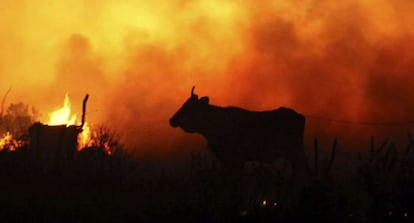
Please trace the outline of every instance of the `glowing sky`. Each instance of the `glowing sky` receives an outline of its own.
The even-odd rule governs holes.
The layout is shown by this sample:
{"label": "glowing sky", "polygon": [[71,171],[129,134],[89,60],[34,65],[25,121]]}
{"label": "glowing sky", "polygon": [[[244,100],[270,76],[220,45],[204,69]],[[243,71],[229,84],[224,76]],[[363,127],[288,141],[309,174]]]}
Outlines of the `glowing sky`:
{"label": "glowing sky", "polygon": [[[414,2],[405,0],[356,0],[330,1],[301,0],[259,1],[248,0],[232,1],[219,0],[127,1],[80,1],[3,0],[0,7],[0,94],[12,86],[9,102],[22,101],[38,108],[45,119],[47,113],[60,104],[66,91],[71,97],[74,110],[80,113],[81,101],[86,92],[91,94],[88,119],[96,123],[105,123],[120,132],[125,142],[138,150],[167,150],[190,144],[184,141],[201,141],[197,136],[189,136],[168,126],[168,119],[188,97],[192,86],[196,84],[196,92],[201,95],[209,95],[212,103],[224,106],[233,105],[255,110],[273,109],[282,106],[291,107],[304,114],[354,121],[397,121],[414,119],[414,14]],[[319,136],[352,138],[356,136],[406,132],[413,126],[394,127],[390,129],[342,126],[307,120],[307,137]]]}

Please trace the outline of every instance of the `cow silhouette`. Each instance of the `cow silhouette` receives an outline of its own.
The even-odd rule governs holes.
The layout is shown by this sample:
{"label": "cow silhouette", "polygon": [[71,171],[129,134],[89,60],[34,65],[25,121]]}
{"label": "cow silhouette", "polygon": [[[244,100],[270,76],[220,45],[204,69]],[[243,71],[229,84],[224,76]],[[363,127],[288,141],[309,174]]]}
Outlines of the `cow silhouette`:
{"label": "cow silhouette", "polygon": [[180,127],[185,131],[191,133],[198,133],[204,136],[207,140],[208,144],[208,148],[223,166],[235,167],[248,161],[256,161],[260,162],[271,163],[280,158],[284,159],[291,163],[294,169],[303,168],[307,166],[304,149],[304,137],[305,117],[291,109],[282,107],[274,110],[266,111],[250,111],[236,107],[221,107],[209,104],[209,97],[203,97],[199,98],[194,92],[194,86],[191,91],[191,96],[174,115],[170,120],[171,127]]}

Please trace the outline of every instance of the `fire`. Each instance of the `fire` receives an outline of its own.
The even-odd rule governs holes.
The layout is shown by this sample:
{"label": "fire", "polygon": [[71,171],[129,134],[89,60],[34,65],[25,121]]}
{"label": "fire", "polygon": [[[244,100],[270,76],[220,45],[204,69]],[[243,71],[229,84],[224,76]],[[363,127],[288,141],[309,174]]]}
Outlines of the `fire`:
{"label": "fire", "polygon": [[[92,139],[92,133],[91,129],[90,124],[86,122],[82,123],[77,121],[77,114],[72,114],[71,105],[68,94],[66,92],[64,99],[63,106],[49,113],[49,119],[45,124],[53,126],[60,125],[64,125],[68,127],[76,125],[78,126],[82,126],[82,130],[79,134],[77,140],[78,146],[77,145],[78,152],[87,147],[95,146],[94,139]],[[9,132],[7,132],[0,136],[0,151],[2,150],[13,151],[23,146],[25,142],[21,140],[15,138],[13,134]],[[108,143],[103,143],[102,146],[106,154],[111,155],[112,151]]]}
{"label": "fire", "polygon": [[[77,117],[77,115],[76,114],[72,114],[71,109],[71,105],[68,94],[66,92],[64,102],[62,107],[50,113],[49,114],[49,120],[47,124],[50,125],[64,125],[68,126],[75,125]],[[78,135],[78,149],[79,151],[86,147],[91,145],[92,144],[91,137],[91,132],[89,124],[85,122],[82,128],[82,132]],[[78,122],[79,127],[82,124]]]}
{"label": "fire", "polygon": [[68,94],[66,92],[65,97],[63,107],[60,108],[54,111],[49,114],[49,120],[48,124],[51,125],[68,125],[66,126],[74,125],[76,120],[76,115],[71,115],[71,104],[69,100]]}
{"label": "fire", "polygon": [[17,149],[18,147],[22,146],[23,143],[21,141],[14,139],[12,134],[10,132],[6,132],[0,139],[0,151],[4,149],[6,149],[9,151],[13,151]]}
{"label": "fire", "polygon": [[83,131],[79,134],[78,139],[78,150],[80,150],[91,145],[92,144],[91,135],[91,130],[89,125],[86,121],[82,129]]}
{"label": "fire", "polygon": [[0,138],[0,150],[3,150],[4,149],[6,145],[8,145],[11,139],[12,139],[12,135],[8,132],[7,132],[2,136],[4,137]]}

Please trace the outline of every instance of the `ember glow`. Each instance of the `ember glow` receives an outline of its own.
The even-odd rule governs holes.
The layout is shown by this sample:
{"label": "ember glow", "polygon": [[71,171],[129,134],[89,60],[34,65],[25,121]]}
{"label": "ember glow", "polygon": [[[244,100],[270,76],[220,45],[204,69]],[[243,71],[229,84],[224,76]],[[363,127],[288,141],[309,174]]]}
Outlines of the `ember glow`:
{"label": "ember glow", "polygon": [[[65,91],[79,99],[86,91],[94,95],[93,107],[98,110],[87,117],[95,123],[105,123],[121,133],[122,140],[128,147],[138,152],[162,153],[172,149],[192,148],[202,145],[202,139],[175,131],[168,126],[168,119],[188,96],[191,86],[195,85],[197,94],[210,96],[212,103],[225,106],[232,105],[254,110],[274,109],[280,106],[291,107],[304,114],[350,121],[375,122],[414,120],[414,75],[414,2],[403,0],[345,0],[341,1],[289,0],[271,1],[235,0],[197,0],[193,1],[173,0],[160,4],[156,1],[92,1],[87,4],[83,1],[17,1],[5,0],[0,17],[0,35],[0,90],[13,86],[12,99],[23,101],[36,106],[41,111],[48,111]],[[392,128],[342,125],[309,119],[306,126],[306,136],[368,141],[370,135],[406,135],[413,125],[396,126]]]}

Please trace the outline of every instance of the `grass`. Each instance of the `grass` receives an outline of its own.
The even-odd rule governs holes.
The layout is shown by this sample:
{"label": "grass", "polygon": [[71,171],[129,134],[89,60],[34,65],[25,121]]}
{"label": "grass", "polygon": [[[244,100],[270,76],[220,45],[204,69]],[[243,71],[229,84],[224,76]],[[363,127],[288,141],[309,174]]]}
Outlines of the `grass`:
{"label": "grass", "polygon": [[[279,160],[273,165],[266,165],[258,163],[248,163],[242,172],[236,174],[223,170],[213,157],[206,152],[195,152],[190,155],[184,169],[176,168],[174,164],[164,164],[131,158],[120,149],[109,156],[98,146],[83,150],[70,160],[58,160],[50,164],[40,163],[31,156],[30,148],[25,146],[12,152],[4,150],[0,152],[0,219],[7,221],[30,222],[214,222],[303,222],[311,219],[321,222],[409,222],[414,214],[414,142],[410,139],[406,148],[398,148],[390,141],[376,147],[373,139],[367,153],[353,156],[346,156],[337,150],[335,142],[332,150],[327,152],[320,151],[315,141],[315,151],[319,155],[310,160],[311,171],[306,179],[296,179],[288,163]],[[349,168],[341,167],[343,160],[353,163]]]}

